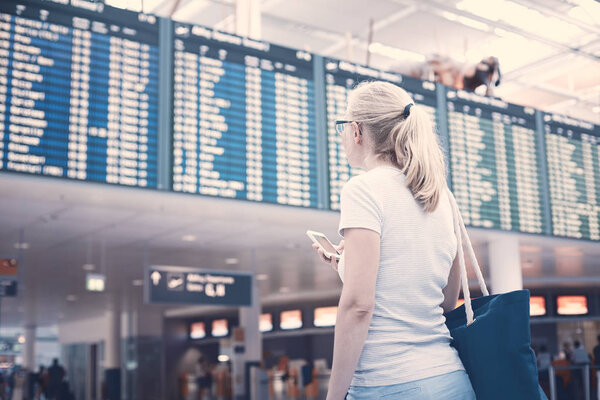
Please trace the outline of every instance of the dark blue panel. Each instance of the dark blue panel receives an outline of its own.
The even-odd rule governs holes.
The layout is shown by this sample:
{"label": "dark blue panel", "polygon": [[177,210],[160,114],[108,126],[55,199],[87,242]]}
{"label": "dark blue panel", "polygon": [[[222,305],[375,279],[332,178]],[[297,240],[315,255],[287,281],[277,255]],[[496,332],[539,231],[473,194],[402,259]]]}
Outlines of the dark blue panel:
{"label": "dark blue panel", "polygon": [[113,8],[100,3],[86,3],[90,7],[64,6],[48,1],[10,1],[0,3],[0,169],[12,171],[136,186],[157,187],[158,35],[158,26],[156,17]]}
{"label": "dark blue panel", "polygon": [[193,304],[204,304],[242,306],[250,306],[252,302],[252,275],[245,273],[222,271],[213,271],[200,269],[164,266],[151,266],[146,270],[145,281],[145,293],[147,302],[154,303]]}
{"label": "dark blue panel", "polygon": [[217,196],[307,207],[317,207],[316,129],[312,55],[308,53],[213,31],[203,27],[175,23],[174,34],[173,190]]}

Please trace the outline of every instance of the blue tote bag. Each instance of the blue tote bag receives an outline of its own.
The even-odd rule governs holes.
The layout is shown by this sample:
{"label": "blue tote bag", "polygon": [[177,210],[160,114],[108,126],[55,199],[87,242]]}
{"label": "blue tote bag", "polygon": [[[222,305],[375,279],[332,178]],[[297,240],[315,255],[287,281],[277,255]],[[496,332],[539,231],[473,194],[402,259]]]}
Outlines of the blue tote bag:
{"label": "blue tote bag", "polygon": [[[458,308],[445,314],[447,326],[453,339],[452,345],[457,351],[468,374],[478,400],[547,400],[546,396],[539,385],[536,357],[530,346],[529,297],[529,290],[519,290],[507,293],[493,295],[489,294],[456,202],[452,193],[448,190],[454,216],[454,224],[458,247],[458,257],[461,270],[461,280],[465,303]],[[484,297],[471,299],[469,290],[462,241],[463,237]]]}

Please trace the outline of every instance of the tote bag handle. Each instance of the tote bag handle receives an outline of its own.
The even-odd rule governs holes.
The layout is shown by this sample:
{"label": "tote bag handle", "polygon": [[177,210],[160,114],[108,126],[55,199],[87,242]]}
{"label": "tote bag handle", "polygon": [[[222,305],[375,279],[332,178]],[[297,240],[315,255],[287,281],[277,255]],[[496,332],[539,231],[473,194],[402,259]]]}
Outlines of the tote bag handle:
{"label": "tote bag handle", "polygon": [[465,308],[467,320],[467,326],[471,325],[474,321],[474,314],[471,303],[471,299],[469,287],[463,248],[463,237],[471,260],[472,266],[476,274],[478,282],[484,296],[488,296],[489,293],[469,238],[455,198],[450,189],[446,187],[453,214],[454,230],[457,240],[457,252],[460,268],[462,289],[465,301]]}

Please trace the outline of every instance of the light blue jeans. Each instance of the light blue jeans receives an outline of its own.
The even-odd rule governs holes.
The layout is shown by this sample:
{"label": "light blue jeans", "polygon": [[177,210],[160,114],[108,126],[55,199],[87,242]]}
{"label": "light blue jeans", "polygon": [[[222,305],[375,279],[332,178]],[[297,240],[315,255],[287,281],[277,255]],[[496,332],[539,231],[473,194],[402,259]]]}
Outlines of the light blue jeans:
{"label": "light blue jeans", "polygon": [[408,399],[413,400],[476,400],[475,394],[468,376],[464,370],[463,370],[401,384],[369,387],[363,386],[351,386],[346,396],[346,400],[373,400],[377,399],[400,400]]}

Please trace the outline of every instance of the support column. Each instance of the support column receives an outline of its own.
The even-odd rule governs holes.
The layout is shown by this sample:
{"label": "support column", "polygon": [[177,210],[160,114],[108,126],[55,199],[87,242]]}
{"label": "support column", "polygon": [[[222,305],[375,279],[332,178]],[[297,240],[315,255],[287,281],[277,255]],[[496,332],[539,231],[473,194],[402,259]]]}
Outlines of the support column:
{"label": "support column", "polygon": [[[241,307],[239,310],[239,324],[244,330],[244,350],[243,354],[235,354],[235,349],[233,355],[236,360],[232,363],[233,370],[232,374],[234,378],[234,387],[236,387],[235,382],[236,377],[241,377],[243,381],[242,385],[237,385],[239,391],[234,394],[236,399],[240,399],[249,398],[250,391],[249,372],[249,365],[258,365],[262,360],[262,334],[259,329],[259,321],[261,312],[261,308],[259,294],[256,277],[252,275],[252,305],[249,307]],[[243,392],[239,392],[240,388],[244,388]]]}
{"label": "support column", "polygon": [[488,248],[489,252],[490,278],[491,290],[492,294],[506,293],[511,291],[523,289],[523,283],[521,262],[518,238],[514,237],[506,237],[497,239],[491,241]]}
{"label": "support column", "polygon": [[261,308],[258,289],[255,275],[252,278],[252,306],[240,308],[239,316],[240,326],[244,327],[245,332],[244,339],[245,352],[247,361],[261,361],[262,357],[262,334],[259,329],[259,321],[261,312]]}
{"label": "support column", "polygon": [[237,0],[235,8],[236,8],[236,34],[242,36],[250,37],[259,40],[261,39],[261,0]]}
{"label": "support column", "polygon": [[33,372],[36,370],[35,360],[36,358],[35,350],[36,332],[36,325],[29,324],[25,326],[24,336],[25,340],[25,345],[23,349],[23,365],[28,371]]}
{"label": "support column", "polygon": [[105,373],[106,395],[106,400],[120,400],[121,398],[121,314],[120,300],[117,294],[111,292],[109,299],[105,315],[106,323],[105,350]]}
{"label": "support column", "polygon": [[262,37],[262,31],[261,8],[261,0],[250,0],[250,20],[249,25],[250,23],[249,29],[248,36],[259,41]]}
{"label": "support column", "polygon": [[23,366],[27,372],[27,378],[23,394],[25,400],[33,400],[34,396],[34,386],[36,379],[35,370],[36,372],[36,355],[35,351],[36,337],[36,298],[35,285],[33,282],[28,285],[28,289],[25,294],[24,336],[25,342],[23,348]]}

